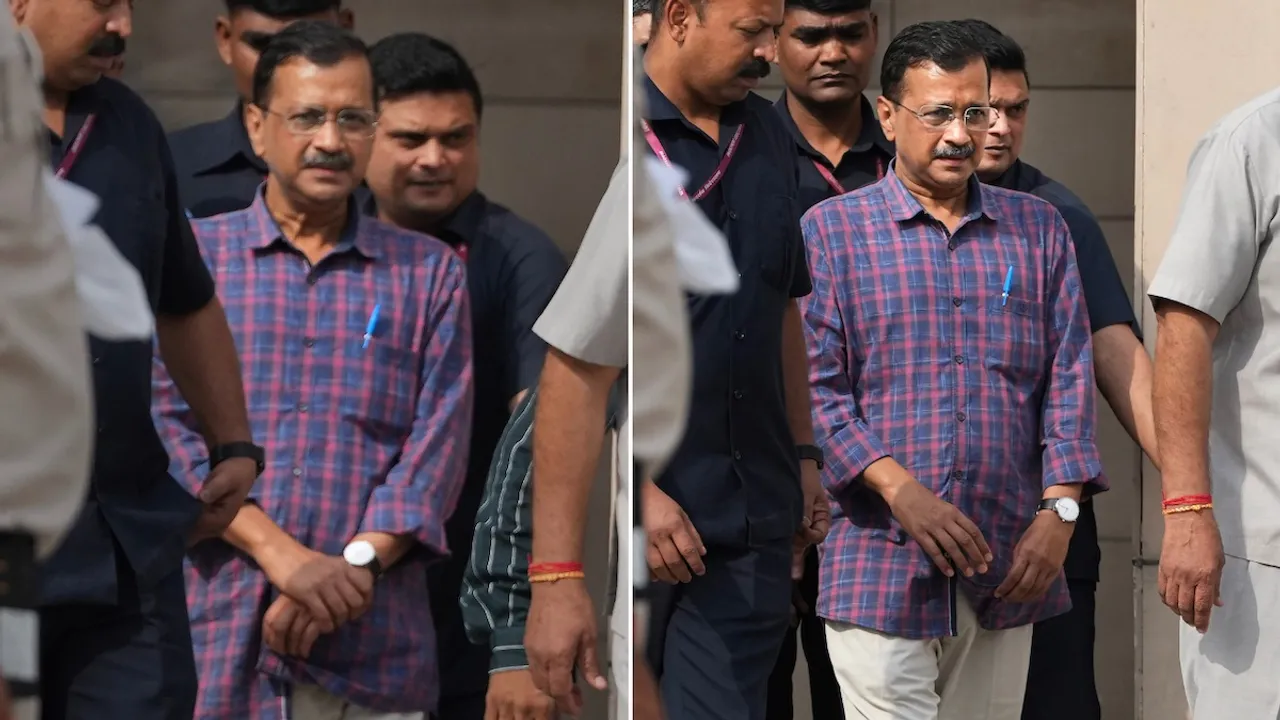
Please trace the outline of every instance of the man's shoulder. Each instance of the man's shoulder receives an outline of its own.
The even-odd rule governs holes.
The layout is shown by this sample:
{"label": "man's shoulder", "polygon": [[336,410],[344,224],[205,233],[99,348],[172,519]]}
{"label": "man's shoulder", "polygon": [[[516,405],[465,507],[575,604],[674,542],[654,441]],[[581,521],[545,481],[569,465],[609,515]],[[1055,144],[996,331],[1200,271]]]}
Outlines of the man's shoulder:
{"label": "man's shoulder", "polygon": [[1205,134],[1204,139],[1209,140],[1217,138],[1229,139],[1247,147],[1264,144],[1274,151],[1280,144],[1280,135],[1275,129],[1280,122],[1280,88],[1275,88],[1256,97],[1234,109],[1218,120]]}
{"label": "man's shoulder", "polygon": [[93,87],[98,100],[123,120],[133,124],[135,128],[163,134],[163,128],[155,112],[137,92],[120,81],[111,78],[103,77]]}
{"label": "man's shoulder", "polygon": [[206,140],[208,136],[216,130],[221,120],[212,120],[192,125],[172,131],[167,135],[171,146],[175,148],[194,147]]}
{"label": "man's shoulder", "polygon": [[201,218],[194,218],[190,220],[192,231],[200,247],[207,252],[211,251],[215,252],[224,249],[230,243],[246,236],[255,225],[253,214],[254,210],[251,206],[240,210]]}
{"label": "man's shoulder", "polygon": [[805,223],[811,219],[821,224],[824,218],[840,217],[862,223],[868,222],[875,209],[882,201],[884,193],[883,185],[885,178],[846,193],[832,196],[817,203],[803,214],[801,222]]}
{"label": "man's shoulder", "polygon": [[1061,214],[1055,204],[1043,197],[1036,191],[1024,191],[1008,189],[992,185],[982,184],[981,191],[987,200],[1003,210],[1007,214],[1017,217],[1026,217],[1036,219],[1050,219]]}
{"label": "man's shoulder", "polygon": [[387,253],[387,259],[395,264],[423,267],[451,258],[456,259],[461,268],[461,261],[447,243],[433,236],[408,229],[385,222],[376,217],[361,214],[359,221],[359,232],[362,238],[381,250]]}
{"label": "man's shoulder", "polygon": [[1065,185],[1044,173],[1030,164],[1026,164],[1027,169],[1033,172],[1036,178],[1035,184],[1026,192],[1050,203],[1066,217],[1069,213],[1082,213],[1096,222],[1092,212],[1081,198]]}
{"label": "man's shoulder", "polygon": [[564,255],[549,235],[533,222],[507,207],[486,198],[485,212],[482,221],[482,231],[489,240],[493,241],[504,255],[516,259],[537,256],[555,255],[563,260]]}

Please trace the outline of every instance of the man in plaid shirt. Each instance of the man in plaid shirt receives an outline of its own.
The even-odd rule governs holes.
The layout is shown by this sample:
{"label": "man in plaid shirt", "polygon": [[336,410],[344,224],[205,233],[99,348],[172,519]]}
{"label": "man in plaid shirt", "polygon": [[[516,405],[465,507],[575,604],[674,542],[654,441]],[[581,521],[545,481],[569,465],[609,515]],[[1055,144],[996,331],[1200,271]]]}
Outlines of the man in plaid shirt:
{"label": "man in plaid shirt", "polygon": [[1069,233],[1062,217],[1050,204],[1034,197],[980,184],[975,174],[986,135],[995,115],[988,96],[989,72],[981,49],[964,27],[949,21],[908,26],[890,45],[883,61],[878,115],[887,138],[896,143],[897,157],[883,181],[818,204],[802,220],[814,290],[805,302],[815,419],[827,460],[822,479],[835,504],[830,536],[823,548],[818,614],[827,620],[828,645],[848,717],[903,720],[960,719],[1017,720],[1020,716],[1034,622],[1066,612],[1070,605],[1062,569],[1080,498],[1105,489],[1094,439],[1094,393],[1089,324]]}
{"label": "man in plaid shirt", "polygon": [[[357,38],[331,24],[303,20],[275,36],[258,61],[248,123],[255,150],[272,170],[249,209],[194,222],[195,234],[219,288],[241,355],[254,436],[266,446],[266,469],[224,536],[190,548],[187,567],[188,604],[201,685],[196,714],[201,720],[423,720],[439,697],[435,643],[425,566],[448,554],[444,525],[456,502],[465,472],[472,398],[470,317],[463,264],[443,243],[363,216],[352,196],[369,160],[377,110],[367,48]],[[179,481],[195,486],[208,463],[195,419],[162,367],[155,372],[155,414],[173,457],[171,472]]]}

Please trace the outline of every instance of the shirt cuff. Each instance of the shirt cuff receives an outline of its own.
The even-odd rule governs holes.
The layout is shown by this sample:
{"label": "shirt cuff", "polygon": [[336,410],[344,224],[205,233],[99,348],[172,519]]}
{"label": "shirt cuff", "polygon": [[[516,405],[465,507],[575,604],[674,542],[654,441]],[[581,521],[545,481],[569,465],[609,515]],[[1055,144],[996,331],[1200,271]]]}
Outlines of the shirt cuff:
{"label": "shirt cuff", "polygon": [[1048,445],[1044,449],[1042,457],[1043,468],[1042,485],[1044,489],[1058,485],[1083,483],[1082,498],[1086,498],[1109,489],[1109,484],[1102,472],[1100,457],[1095,443],[1090,440],[1056,442]]}
{"label": "shirt cuff", "polygon": [[526,669],[529,664],[523,641],[525,632],[525,625],[508,627],[494,628],[490,636],[491,655],[490,668],[490,674],[507,671]]}

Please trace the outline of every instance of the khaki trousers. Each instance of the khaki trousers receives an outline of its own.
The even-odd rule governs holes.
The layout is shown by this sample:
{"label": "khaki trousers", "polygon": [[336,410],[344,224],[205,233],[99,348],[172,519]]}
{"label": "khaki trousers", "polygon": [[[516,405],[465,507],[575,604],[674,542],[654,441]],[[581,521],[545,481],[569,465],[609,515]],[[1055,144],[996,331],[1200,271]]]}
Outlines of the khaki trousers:
{"label": "khaki trousers", "polygon": [[293,720],[426,720],[425,712],[403,713],[383,713],[356,706],[343,699],[339,698],[316,686],[310,685],[295,685],[289,700],[290,709],[289,718]]}
{"label": "khaki trousers", "polygon": [[1020,720],[1031,648],[1032,626],[996,631],[982,630],[968,601],[961,595],[957,602],[957,636],[928,640],[905,639],[841,623],[827,622],[827,646],[841,691],[846,720]]}

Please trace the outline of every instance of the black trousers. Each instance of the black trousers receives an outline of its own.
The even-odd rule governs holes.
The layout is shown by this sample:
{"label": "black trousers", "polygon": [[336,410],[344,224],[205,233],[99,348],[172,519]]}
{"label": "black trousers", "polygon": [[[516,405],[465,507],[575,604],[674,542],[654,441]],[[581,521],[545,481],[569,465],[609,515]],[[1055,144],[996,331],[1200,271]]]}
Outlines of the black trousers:
{"label": "black trousers", "polygon": [[748,549],[709,546],[704,560],[708,571],[691,582],[677,585],[653,584],[648,655],[658,681],[668,720],[764,720],[768,691],[768,681],[789,626],[792,582],[790,578],[791,538]]}
{"label": "black trousers", "polygon": [[1095,682],[1094,661],[1096,581],[1068,580],[1072,609],[1066,614],[1038,623],[1034,626],[1031,656],[1021,720],[1101,720],[1101,711]]}
{"label": "black trousers", "polygon": [[816,548],[810,548],[806,558],[803,578],[796,585],[796,592],[800,601],[804,606],[804,611],[797,610],[798,630],[793,628],[786,633],[779,656],[769,680],[766,720],[794,720],[794,671],[799,648],[803,647],[807,665],[812,706],[812,715],[815,720],[844,720],[843,706],[839,688],[827,650],[824,620],[814,613],[817,604],[819,563]]}
{"label": "black trousers", "polygon": [[131,571],[124,566],[119,573],[119,600],[117,605],[63,605],[41,608],[41,691],[43,720],[191,720],[194,714],[197,682],[181,566],[152,588],[139,589]]}

